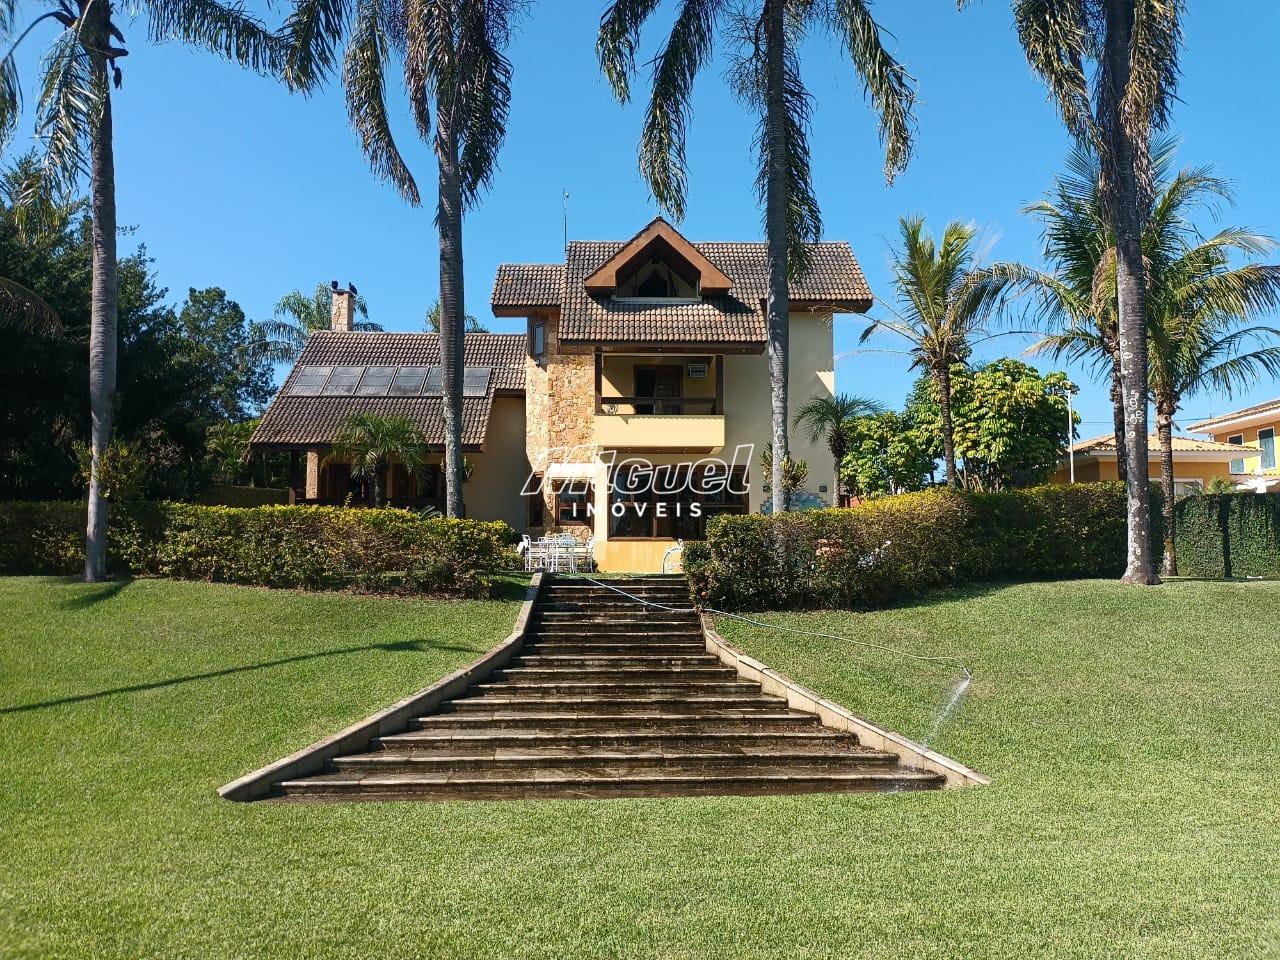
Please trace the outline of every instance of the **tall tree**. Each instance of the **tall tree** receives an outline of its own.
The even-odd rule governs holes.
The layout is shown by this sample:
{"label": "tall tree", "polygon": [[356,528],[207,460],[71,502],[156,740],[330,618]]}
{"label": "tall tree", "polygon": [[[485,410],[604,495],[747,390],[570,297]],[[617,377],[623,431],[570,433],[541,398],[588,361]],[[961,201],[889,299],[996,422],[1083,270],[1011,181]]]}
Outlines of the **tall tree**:
{"label": "tall tree", "polygon": [[[1172,145],[1157,150],[1156,196],[1141,236],[1146,280],[1149,398],[1155,408],[1161,467],[1165,540],[1162,573],[1176,575],[1173,456],[1172,437],[1174,420],[1184,397],[1209,388],[1230,392],[1247,388],[1259,374],[1280,372],[1280,348],[1266,343],[1277,331],[1253,322],[1280,307],[1280,267],[1249,263],[1233,268],[1233,259],[1257,257],[1275,249],[1273,240],[1245,229],[1228,228],[1204,238],[1193,223],[1193,212],[1232,197],[1229,185],[1205,167],[1187,169],[1169,177]],[[1100,364],[1109,363],[1114,347],[1105,330],[1077,314],[1033,346],[1032,351]],[[1109,306],[1117,302],[1118,262],[1114,252],[1103,257],[1092,280],[1094,300]],[[1071,225],[1075,244],[1108,251],[1113,236],[1108,224],[1095,218],[1090,239],[1087,217]],[[1027,273],[1036,288],[1051,290],[1056,280]],[[1096,192],[1084,195],[1086,209],[1097,211]]]}
{"label": "tall tree", "polygon": [[815,396],[806,401],[796,413],[794,426],[806,430],[812,443],[825,442],[832,455],[836,474],[836,499],[839,506],[844,489],[841,478],[842,465],[849,450],[849,433],[853,419],[878,415],[884,412],[883,407],[873,399],[844,393],[833,396]]}
{"label": "tall tree", "polygon": [[521,0],[358,0],[300,0],[283,31],[287,47],[285,77],[295,89],[314,90],[336,65],[339,47],[345,42],[342,74],[349,116],[375,174],[392,183],[412,206],[421,203],[419,189],[394,139],[386,104],[387,65],[393,53],[402,61],[404,86],[420,138],[432,144],[437,159],[438,191],[436,218],[440,255],[440,328],[445,436],[445,469],[448,515],[462,517],[465,464],[461,443],[464,315],[462,215],[491,183],[506,130],[512,69],[505,52]]}
{"label": "tall tree", "polygon": [[[332,318],[332,292],[329,286],[320,281],[311,295],[297,288],[284,295],[275,305],[273,319],[255,325],[261,336],[263,349],[272,362],[287,363],[295,361],[301,353],[311,332],[330,329]],[[355,296],[355,312],[360,319],[353,320],[353,329],[357,331],[373,332],[382,331],[382,326],[369,320],[368,306],[363,296]]]}
{"label": "tall tree", "polygon": [[900,222],[900,250],[894,253],[892,267],[899,306],[894,317],[876,317],[863,332],[861,342],[884,330],[907,341],[913,368],[929,373],[937,388],[941,413],[941,434],[947,485],[958,486],[952,406],[952,379],[957,368],[963,369],[971,353],[973,339],[985,332],[985,327],[1010,283],[1007,269],[976,266],[975,243],[977,232],[973,226],[954,221],[946,225],[940,245],[926,231],[923,216],[904,216]]}
{"label": "tall tree", "polygon": [[[1116,241],[1117,337],[1121,361],[1127,462],[1128,538],[1125,583],[1158,584],[1151,551],[1148,475],[1146,292],[1141,233],[1151,203],[1153,179],[1151,141],[1153,132],[1167,127],[1176,93],[1184,0],[1012,0],[1020,40],[1030,64],[1046,84],[1066,127],[1078,143],[1094,148],[1101,160],[1100,203]],[[961,8],[973,0],[957,0]]]}
{"label": "tall tree", "polygon": [[[11,137],[20,109],[20,91],[14,57],[21,42],[43,21],[55,22],[62,28],[44,59],[37,112],[37,132],[44,144],[42,161],[24,187],[21,206],[32,217],[48,209],[50,196],[69,195],[85,175],[89,178],[93,241],[89,381],[91,417],[91,477],[87,507],[85,580],[98,581],[106,577],[106,538],[108,507],[97,480],[97,465],[111,439],[116,388],[118,282],[117,270],[112,85],[119,89],[123,75],[118,63],[128,52],[110,0],[45,0],[43,9],[19,31],[16,0],[5,0],[0,10],[0,38],[10,49],[0,67],[0,142]],[[241,65],[265,73],[278,65],[278,43],[262,23],[239,7],[212,0],[142,0],[137,6],[149,20],[149,37],[153,42],[180,41],[212,52]]]}
{"label": "tall tree", "polygon": [[[911,78],[884,46],[880,28],[870,14],[871,0],[758,0],[755,7],[726,0],[679,0],[674,25],[653,65],[650,95],[639,146],[639,167],[659,205],[678,221],[683,219],[687,197],[686,140],[692,113],[692,89],[697,74],[712,61],[716,40],[728,41],[732,50],[731,82],[739,98],[759,116],[757,189],[764,214],[769,276],[766,306],[772,414],[772,445],[782,454],[772,461],[773,508],[778,513],[786,508],[782,473],[788,451],[788,380],[789,280],[803,275],[809,266],[808,243],[821,238],[821,214],[810,175],[808,133],[813,103],[800,75],[799,43],[810,26],[822,26],[838,39],[879,115],[880,136],[885,148],[885,175],[890,182],[906,167],[911,148],[914,96]],[[604,73],[621,103],[630,99],[641,29],[661,4],[658,0],[612,0],[602,17],[596,50]]]}

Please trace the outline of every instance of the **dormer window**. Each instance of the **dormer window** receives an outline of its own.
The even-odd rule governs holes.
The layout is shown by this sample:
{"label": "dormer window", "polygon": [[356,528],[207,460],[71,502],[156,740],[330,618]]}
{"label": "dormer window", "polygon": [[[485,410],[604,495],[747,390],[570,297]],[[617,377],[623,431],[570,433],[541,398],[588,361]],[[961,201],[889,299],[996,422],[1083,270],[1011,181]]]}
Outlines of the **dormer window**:
{"label": "dormer window", "polygon": [[650,270],[647,277],[636,287],[636,296],[647,298],[669,298],[678,296],[672,284],[663,273],[661,266],[655,265]]}
{"label": "dormer window", "polygon": [[733,283],[699,250],[664,221],[658,218],[626,244],[583,281],[588,293],[621,301],[699,302],[703,297],[727,294]]}

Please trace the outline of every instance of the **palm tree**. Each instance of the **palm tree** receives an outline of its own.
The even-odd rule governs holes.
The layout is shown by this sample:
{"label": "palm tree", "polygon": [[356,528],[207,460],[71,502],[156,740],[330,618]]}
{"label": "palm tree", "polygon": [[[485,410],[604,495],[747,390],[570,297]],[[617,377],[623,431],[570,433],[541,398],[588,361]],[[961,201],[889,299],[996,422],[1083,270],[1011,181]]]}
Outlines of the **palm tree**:
{"label": "palm tree", "polygon": [[1260,374],[1280,375],[1280,329],[1249,323],[1254,317],[1280,309],[1280,267],[1254,264],[1232,268],[1232,255],[1255,256],[1276,248],[1272,240],[1246,231],[1227,229],[1177,254],[1171,261],[1148,245],[1148,320],[1150,397],[1154,405],[1160,449],[1164,531],[1163,575],[1177,575],[1172,436],[1173,423],[1183,398],[1210,388],[1228,395],[1251,386]]}
{"label": "palm tree", "polygon": [[402,61],[404,87],[420,138],[432,144],[437,159],[438,199],[435,218],[439,244],[441,318],[440,335],[445,442],[446,509],[449,516],[462,517],[465,474],[461,442],[464,315],[462,218],[492,181],[509,111],[512,68],[504,53],[522,0],[407,0],[355,0],[300,0],[282,30],[287,46],[284,75],[294,89],[315,90],[335,67],[343,42],[342,75],[349,117],[375,174],[393,184],[410,205],[421,203],[419,189],[392,135],[386,102],[386,73],[392,53]]}
{"label": "palm tree", "polygon": [[943,450],[947,485],[958,487],[952,411],[952,379],[954,368],[967,364],[974,338],[985,333],[985,325],[1011,284],[1008,270],[995,267],[975,267],[976,228],[954,220],[946,226],[940,246],[926,231],[923,216],[905,216],[900,220],[901,251],[894,254],[892,267],[900,308],[894,317],[873,319],[861,336],[862,343],[879,331],[890,332],[907,341],[913,368],[929,373],[939,393]]}
{"label": "palm tree", "polygon": [[[757,143],[759,159],[758,192],[764,211],[769,277],[766,307],[772,408],[772,444],[783,453],[772,466],[773,510],[786,509],[782,471],[788,449],[787,376],[788,362],[789,280],[804,275],[809,263],[808,242],[821,239],[821,214],[810,175],[808,137],[812,100],[801,79],[798,46],[808,27],[823,26],[838,38],[878,113],[880,136],[885,146],[885,173],[890,183],[907,165],[911,148],[914,96],[911,78],[882,44],[880,28],[870,14],[870,0],[758,0],[758,14],[731,0],[681,0],[672,29],[654,63],[651,90],[639,146],[639,167],[659,205],[677,221],[684,219],[687,188],[685,141],[692,114],[692,89],[697,74],[711,61],[717,39],[727,40],[735,50],[730,78],[738,97],[759,116]],[[656,0],[612,0],[602,18],[596,46],[601,66],[620,103],[629,101],[641,29],[661,4]]]}
{"label": "palm tree", "polygon": [[[1031,348],[1031,352],[1049,350],[1059,360],[1065,352],[1108,374],[1114,433],[1117,440],[1117,470],[1120,481],[1127,480],[1125,417],[1116,297],[1114,293],[1115,239],[1102,207],[1100,192],[1101,169],[1096,151],[1081,145],[1068,156],[1067,172],[1057,178],[1053,198],[1037,201],[1023,211],[1040,219],[1046,260],[1051,270],[1044,272],[1016,264],[996,264],[1014,284],[1037,297],[1036,328],[1050,335]],[[1177,141],[1164,137],[1153,152],[1153,171],[1158,183],[1169,183]],[[1188,171],[1178,190],[1193,194],[1217,192],[1221,181]]]}
{"label": "palm tree", "polygon": [[[297,361],[311,333],[329,329],[332,321],[332,294],[329,286],[322,282],[317,284],[312,295],[296,289],[283,296],[275,305],[273,319],[255,325],[262,340],[262,348],[273,363],[286,363]],[[368,306],[363,296],[355,296],[355,312],[360,318],[352,323],[353,330],[368,332],[382,331],[382,326],[368,320]]]}
{"label": "palm tree", "polygon": [[876,400],[849,394],[841,393],[834,396],[814,396],[801,407],[795,417],[794,424],[797,429],[807,428],[810,443],[825,441],[834,461],[836,476],[837,506],[844,492],[840,477],[843,462],[848,450],[850,421],[860,417],[880,415],[885,410]]}
{"label": "palm tree", "polygon": [[[36,113],[37,133],[44,144],[40,166],[26,182],[19,206],[30,229],[39,229],[39,214],[50,208],[50,198],[70,195],[83,176],[89,176],[93,242],[90,345],[91,464],[86,526],[85,579],[92,582],[105,579],[108,506],[101,489],[98,466],[111,440],[116,396],[117,298],[116,209],[111,88],[121,86],[123,75],[118,63],[128,52],[110,0],[42,0],[43,11],[31,18],[19,34],[17,0],[2,0],[0,7],[0,39],[10,47],[0,66],[0,147],[12,136],[21,105],[15,55],[18,47],[37,26],[48,20],[62,27],[45,56]],[[238,5],[226,5],[215,0],[188,3],[181,0],[140,0],[136,9],[149,18],[149,38],[156,42],[175,40],[199,47],[263,74],[276,71],[279,45],[264,25]]]}
{"label": "palm tree", "polygon": [[[1116,240],[1117,338],[1121,362],[1127,461],[1128,538],[1125,583],[1158,584],[1150,550],[1147,439],[1147,342],[1142,227],[1151,205],[1153,179],[1151,141],[1153,132],[1167,128],[1176,94],[1183,0],[1098,0],[1066,3],[1041,0],[1011,0],[1019,37],[1029,63],[1048,87],[1064,123],[1076,142],[1096,150],[1101,160],[1100,198],[1107,222]],[[961,8],[972,0],[957,0]]]}
{"label": "palm tree", "polygon": [[385,478],[388,466],[393,460],[403,464],[410,475],[415,475],[423,468],[426,443],[420,431],[408,417],[401,415],[384,416],[372,413],[350,415],[342,424],[330,454],[324,461],[350,463],[352,476],[368,479],[372,506],[381,508],[385,503]]}
{"label": "palm tree", "polygon": [[[439,298],[437,298],[428,309],[424,319],[424,327],[427,332],[439,334],[441,326],[441,311]],[[475,315],[468,313],[465,316],[464,328],[466,333],[486,333],[490,332]]]}
{"label": "palm tree", "polygon": [[[1280,347],[1262,344],[1280,333],[1271,327],[1253,325],[1251,321],[1280,307],[1280,267],[1252,264],[1232,268],[1233,256],[1260,256],[1276,247],[1271,239],[1239,228],[1228,228],[1204,239],[1191,224],[1190,212],[1215,200],[1232,198],[1228,184],[1203,167],[1185,170],[1172,177],[1160,175],[1157,197],[1141,237],[1147,280],[1148,395],[1155,408],[1160,451],[1165,541],[1162,573],[1175,576],[1177,567],[1174,534],[1173,422],[1184,398],[1210,387],[1230,393],[1248,387],[1259,373],[1280,374]],[[1114,340],[1108,340],[1105,327],[1089,321],[1085,312],[1063,310],[1067,324],[1032,346],[1032,351],[1112,366]],[[1112,237],[1109,225],[1095,217],[1092,240],[1082,225],[1075,243],[1104,252],[1091,279],[1092,298],[1110,307],[1117,298],[1117,257],[1109,250]],[[1061,298],[1062,277],[1035,277],[1026,275],[1051,298]],[[1172,147],[1160,148],[1156,171],[1168,170]],[[1096,191],[1084,195],[1086,207],[1097,211]]]}

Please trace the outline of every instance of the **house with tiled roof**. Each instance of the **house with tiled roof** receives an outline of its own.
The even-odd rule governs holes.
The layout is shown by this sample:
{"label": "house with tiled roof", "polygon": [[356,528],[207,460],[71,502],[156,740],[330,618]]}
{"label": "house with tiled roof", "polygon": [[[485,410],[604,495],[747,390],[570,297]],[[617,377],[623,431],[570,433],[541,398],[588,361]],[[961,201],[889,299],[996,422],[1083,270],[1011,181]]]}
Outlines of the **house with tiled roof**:
{"label": "house with tiled roof", "polygon": [[1280,491],[1280,460],[1277,449],[1277,436],[1280,431],[1280,398],[1196,422],[1189,427],[1190,431],[1211,436],[1214,441],[1251,449],[1231,461],[1231,474],[1238,484],[1258,492]]}
{"label": "house with tiled roof", "polygon": [[[522,533],[568,532],[593,541],[595,558],[603,570],[642,571],[661,569],[664,556],[677,541],[704,537],[706,521],[718,512],[757,512],[768,498],[758,454],[771,437],[771,395],[766,350],[767,257],[765,243],[743,242],[692,243],[660,217],[627,241],[571,241],[560,264],[501,264],[490,301],[495,316],[524,320],[523,334],[467,334],[463,441],[474,468],[464,492],[469,517],[505,520]],[[340,503],[354,488],[348,468],[325,457],[345,417],[359,411],[404,413],[415,421],[433,446],[443,441],[438,339],[432,334],[374,334],[351,331],[349,293],[335,291],[334,329],[313,335],[252,440],[254,450],[291,450],[305,466],[302,500]],[[866,312],[873,298],[849,244],[830,242],[810,245],[811,269],[790,286],[788,389],[792,410],[813,397],[834,392],[833,314]],[[830,504],[836,491],[834,468],[826,448],[793,434],[792,456],[809,462],[808,498]],[[391,504],[441,503],[443,492],[438,467],[416,478],[393,466],[387,488]],[[647,464],[679,488],[665,493],[657,482],[642,483]],[[730,474],[721,484],[703,482],[718,470]]]}
{"label": "house with tiled roof", "polygon": [[[1213,479],[1230,480],[1232,476],[1232,464],[1241,452],[1239,447],[1222,442],[1175,435],[1172,439],[1175,493],[1180,496],[1200,491]],[[1082,482],[1114,481],[1118,479],[1117,446],[1114,434],[1107,434],[1074,443],[1067,454],[1059,463],[1049,482],[1057,483]],[[1158,479],[1161,471],[1159,437],[1153,433],[1148,439],[1150,477]]]}

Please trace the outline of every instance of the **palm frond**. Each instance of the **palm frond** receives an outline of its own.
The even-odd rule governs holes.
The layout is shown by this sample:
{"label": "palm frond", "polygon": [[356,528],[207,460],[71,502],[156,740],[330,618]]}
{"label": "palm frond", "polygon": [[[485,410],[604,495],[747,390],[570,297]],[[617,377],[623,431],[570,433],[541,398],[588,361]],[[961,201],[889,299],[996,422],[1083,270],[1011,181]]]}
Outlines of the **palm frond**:
{"label": "palm frond", "polygon": [[297,91],[310,92],[316,89],[336,67],[339,58],[338,47],[341,38],[345,36],[352,12],[352,0],[295,0],[292,12],[278,31],[278,36],[282,49],[282,76],[289,88]]}
{"label": "palm frond", "polygon": [[597,56],[602,70],[619,102],[626,103],[630,98],[630,81],[636,71],[636,50],[639,45],[640,29],[662,0],[615,0],[606,9],[602,16],[596,43]]}
{"label": "palm frond", "polygon": [[358,0],[352,30],[343,61],[343,80],[348,116],[361,141],[362,148],[376,176],[391,183],[408,203],[416,207],[421,201],[417,184],[400,152],[390,127],[385,94],[385,69],[390,52],[379,0]]}
{"label": "palm frond", "polygon": [[177,40],[205,49],[241,66],[262,74],[278,75],[283,72],[288,54],[293,52],[286,36],[273,32],[238,3],[226,4],[213,0],[141,0],[149,15],[149,36],[155,43]]}
{"label": "palm frond", "polygon": [[890,183],[906,168],[911,156],[914,127],[913,111],[916,97],[914,80],[906,70],[884,47],[881,28],[872,17],[868,0],[834,0],[828,19],[843,42],[857,74],[863,82],[865,94],[879,114],[879,136],[885,151],[885,179]]}
{"label": "palm frond", "polygon": [[514,0],[468,0],[464,3],[459,32],[460,89],[459,94],[461,145],[459,167],[464,208],[473,206],[481,192],[491,184],[501,146],[505,138],[511,95],[512,65],[504,53],[519,4]]}
{"label": "palm frond", "polygon": [[686,142],[694,79],[712,55],[716,25],[724,0],[682,0],[679,12],[667,41],[655,64],[651,96],[644,119],[639,150],[639,168],[660,207],[678,221],[684,218],[687,192]]}
{"label": "palm frond", "polygon": [[37,109],[37,133],[44,145],[42,162],[24,184],[17,206],[17,223],[26,234],[36,232],[48,226],[41,221],[40,214],[56,208],[62,199],[73,193],[81,177],[88,174],[90,145],[108,95],[105,71],[96,69],[82,42],[78,27],[72,26],[59,36],[44,59],[42,87]]}
{"label": "palm frond", "polygon": [[1030,65],[1046,85],[1067,129],[1079,141],[1091,140],[1093,136],[1093,116],[1087,75],[1084,64],[1089,39],[1085,26],[1085,0],[1016,0],[1014,7],[1015,24],[1021,44]]}
{"label": "palm frond", "polygon": [[62,325],[57,313],[34,291],[17,281],[0,277],[0,326],[12,327],[31,332],[52,336],[61,335]]}

